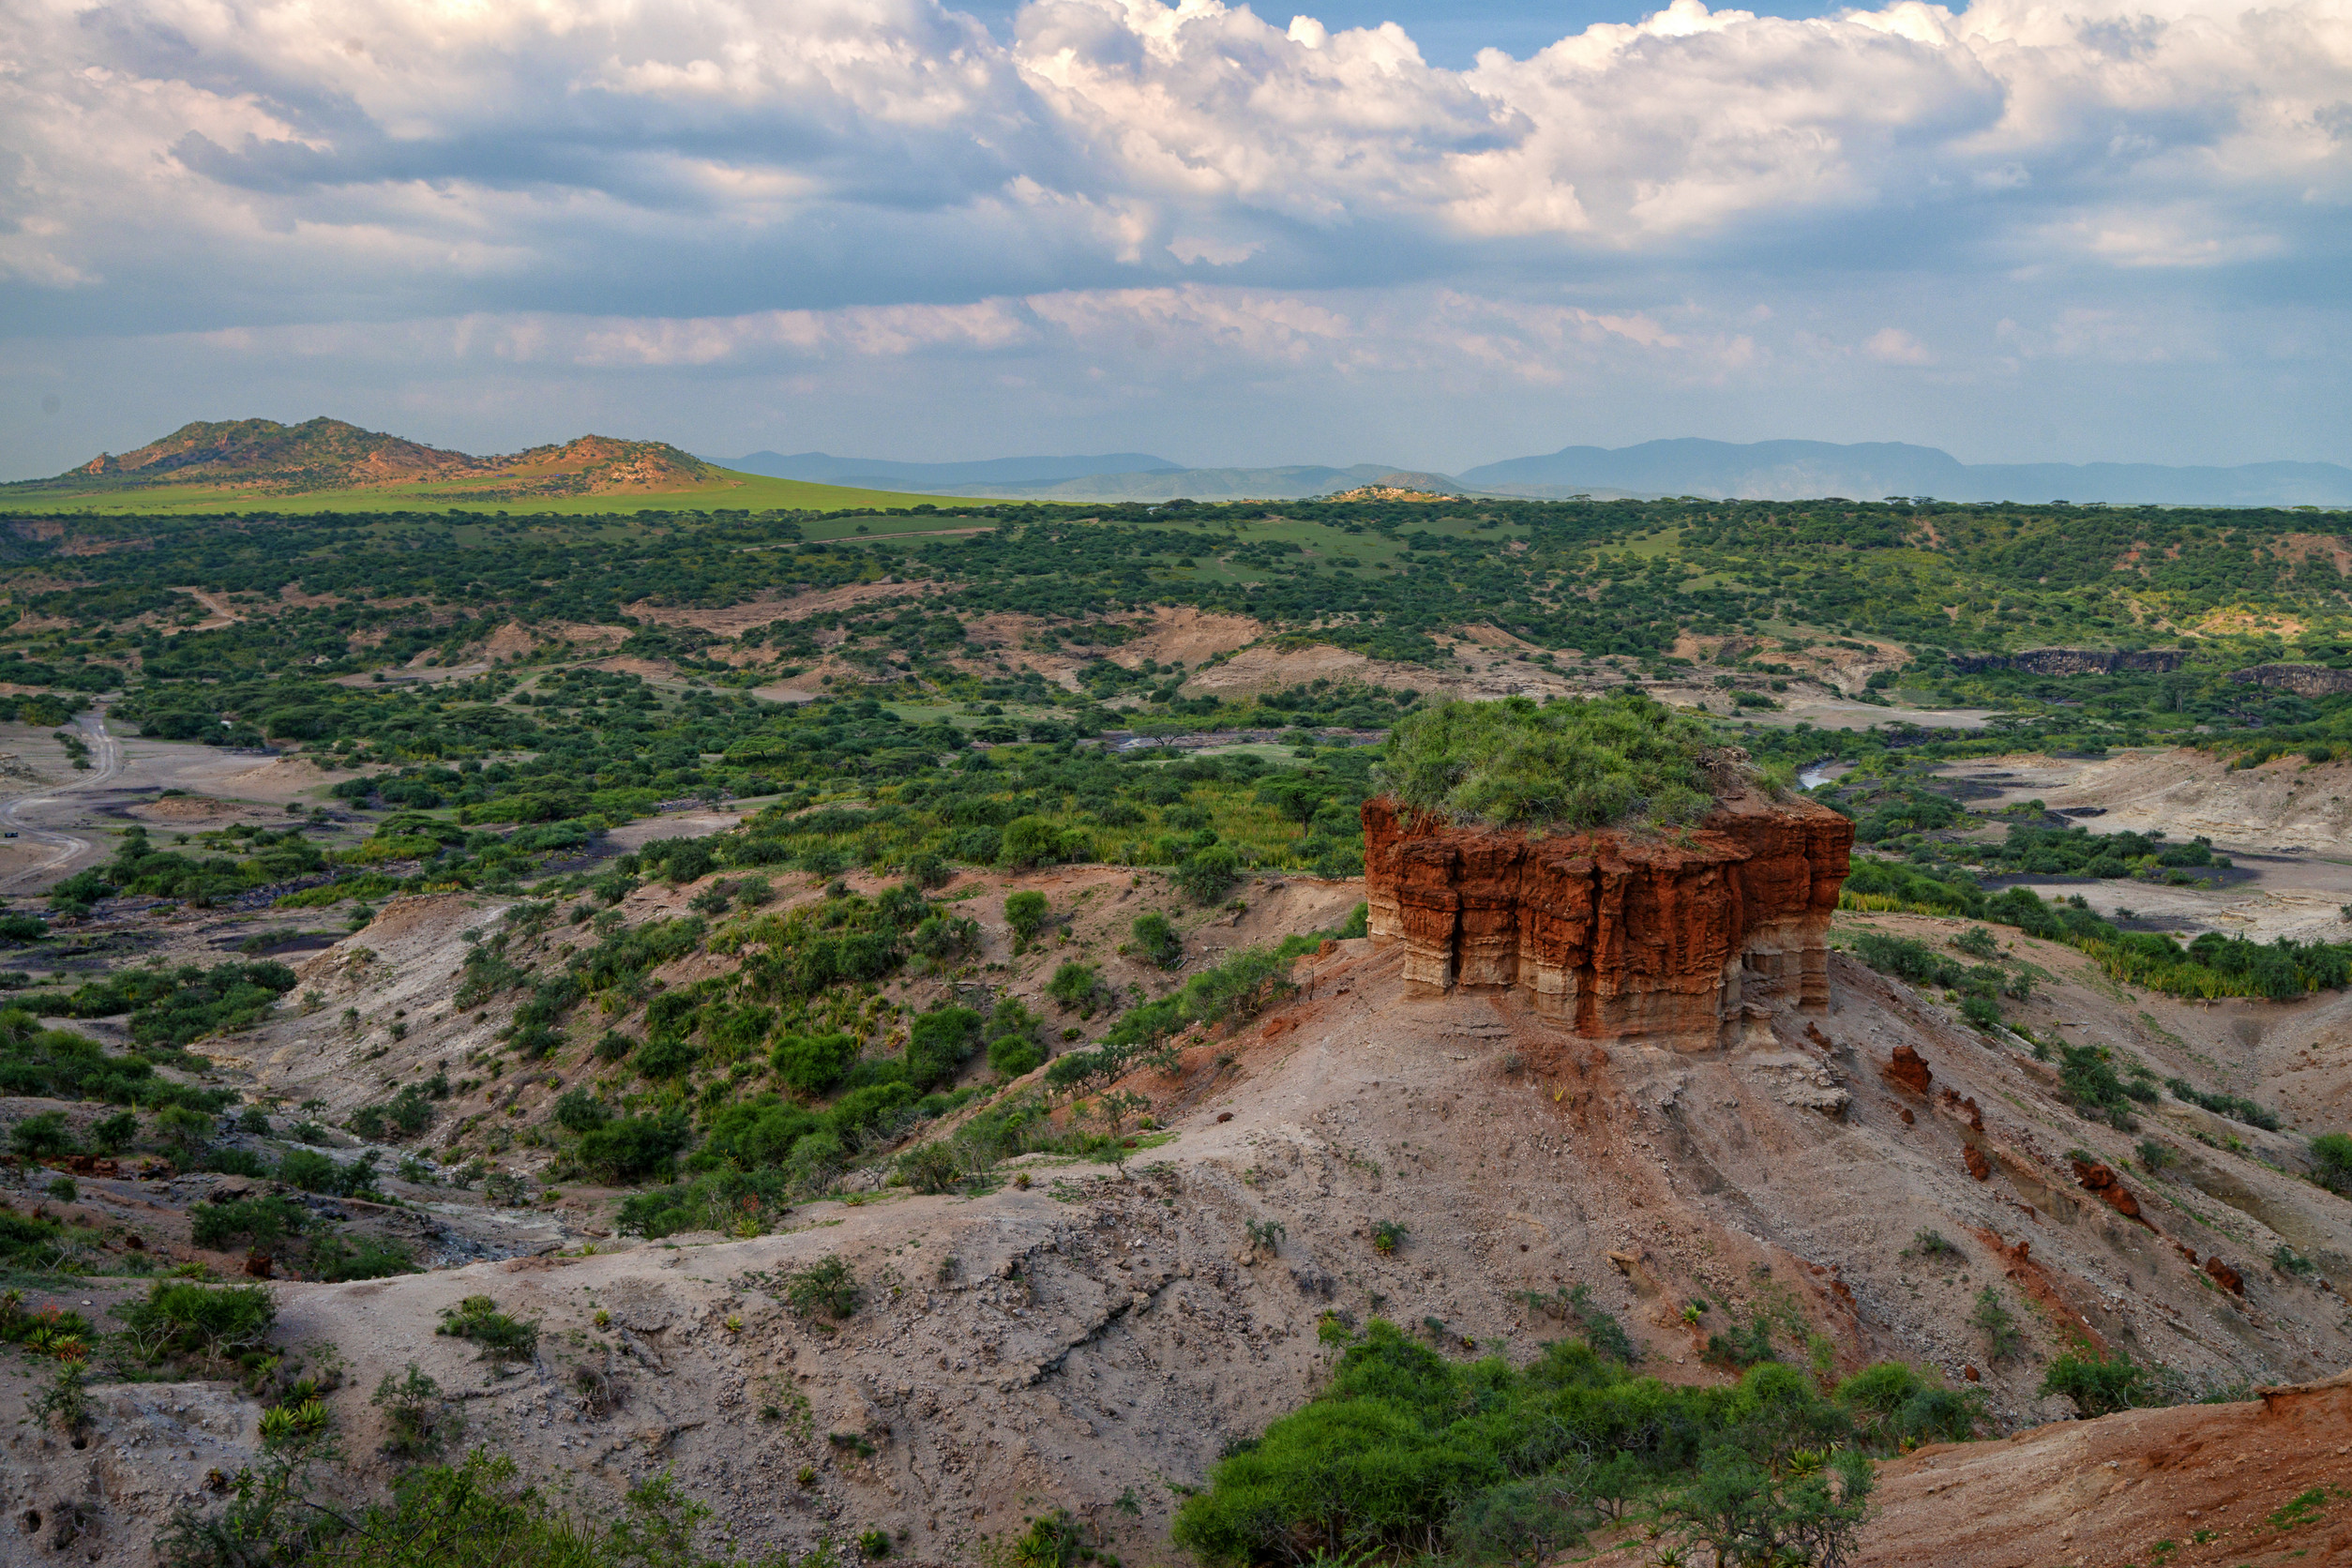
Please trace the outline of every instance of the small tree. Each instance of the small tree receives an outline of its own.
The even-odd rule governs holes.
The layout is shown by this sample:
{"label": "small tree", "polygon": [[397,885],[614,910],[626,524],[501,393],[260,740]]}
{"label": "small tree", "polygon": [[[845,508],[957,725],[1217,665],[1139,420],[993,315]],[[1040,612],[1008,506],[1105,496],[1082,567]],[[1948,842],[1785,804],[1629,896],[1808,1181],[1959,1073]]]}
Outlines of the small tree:
{"label": "small tree", "polygon": [[1172,970],[1182,966],[1185,956],[1182,936],[1163,913],[1155,911],[1139,915],[1132,924],[1131,934],[1145,957],[1162,969]]}
{"label": "small tree", "polygon": [[1005,899],[1004,913],[1008,925],[1023,943],[1034,941],[1046,927],[1050,916],[1050,904],[1045,894],[1033,890],[1024,890],[1011,895]]}
{"label": "small tree", "polygon": [[200,1159],[208,1149],[213,1123],[211,1118],[188,1107],[174,1105],[167,1108],[156,1117],[156,1130],[164,1142],[185,1162]]}
{"label": "small tree", "polygon": [[1095,1112],[1112,1138],[1120,1138],[1124,1122],[1130,1117],[1149,1109],[1151,1102],[1141,1094],[1123,1090],[1105,1094],[1095,1103]]}
{"label": "small tree", "polygon": [[1578,1543],[1594,1516],[1564,1476],[1551,1475],[1493,1486],[1475,1495],[1455,1516],[1455,1538],[1472,1560],[1537,1564],[1557,1549]]}
{"label": "small tree", "polygon": [[1180,865],[1175,874],[1175,882],[1194,902],[1205,905],[1214,904],[1224,896],[1240,875],[1240,857],[1229,848],[1218,843],[1194,852]]}
{"label": "small tree", "polygon": [[110,1156],[117,1153],[133,1143],[138,1135],[139,1122],[135,1111],[125,1110],[100,1120],[89,1128],[89,1139],[94,1150],[99,1153]]}
{"label": "small tree", "polygon": [[1101,987],[1099,972],[1093,966],[1076,960],[1062,963],[1048,982],[1046,990],[1048,995],[1065,1008],[1079,1012],[1082,1017],[1091,1016],[1095,1009],[1095,1001]]}
{"label": "small tree", "polygon": [[847,1263],[837,1257],[829,1257],[789,1276],[784,1293],[788,1305],[799,1316],[819,1315],[837,1320],[847,1319],[856,1311],[863,1294]]}
{"label": "small tree", "polygon": [[64,1112],[47,1111],[29,1117],[16,1124],[10,1134],[10,1145],[18,1154],[35,1160],[64,1155],[75,1152],[76,1141]]}

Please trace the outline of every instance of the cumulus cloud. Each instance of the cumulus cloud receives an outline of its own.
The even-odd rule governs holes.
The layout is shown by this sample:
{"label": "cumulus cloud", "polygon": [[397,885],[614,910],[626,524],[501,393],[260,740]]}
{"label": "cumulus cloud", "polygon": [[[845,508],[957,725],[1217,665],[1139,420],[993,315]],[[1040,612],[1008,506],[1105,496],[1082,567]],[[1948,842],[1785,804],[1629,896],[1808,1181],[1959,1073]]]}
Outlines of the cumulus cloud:
{"label": "cumulus cloud", "polygon": [[1873,334],[1862,344],[1862,352],[1868,357],[1883,364],[1899,365],[1925,365],[1933,362],[1933,357],[1924,345],[1904,329],[1889,326]]}
{"label": "cumulus cloud", "polygon": [[[746,272],[781,293],[823,243],[808,227],[850,223],[889,240],[964,238],[981,294],[1044,262],[1066,274],[1159,264],[1337,265],[1353,278],[1428,269],[1433,254],[1535,236],[1563,256],[1738,244],[1811,213],[1968,208],[2027,246],[2121,264],[2215,265],[2297,243],[2264,227],[2264,196],[2336,210],[2352,190],[2352,159],[2334,121],[2352,91],[2352,17],[2329,0],[2099,0],[2061,12],[2024,0],[1983,0],[1961,12],[1915,2],[1799,22],[1681,1],[1637,23],[1595,25],[1522,61],[1490,51],[1466,72],[1430,68],[1399,25],[1333,32],[1306,17],[1282,27],[1216,0],[1037,0],[1007,41],[929,0],[812,0],[788,7],[671,0],[549,0],[511,8],[338,0],[25,0],[5,25],[5,111],[19,161],[8,265],[49,288],[93,284],[143,239],[169,232],[223,258],[298,269],[317,253],[363,287],[430,287],[448,264],[525,258],[546,287],[622,289],[667,234],[717,256],[671,256],[666,276]],[[810,268],[800,286],[838,289],[846,262]],[[365,235],[366,260],[335,253],[342,233]]]}
{"label": "cumulus cloud", "polygon": [[[997,355],[1049,339],[1081,354],[1089,323],[1131,315],[1127,332],[1199,332],[1186,353],[1312,359],[1335,331],[1334,375],[1445,352],[1530,384],[1560,376],[1560,354],[1606,342],[1672,377],[1740,377],[1780,360],[1726,322],[1840,276],[1907,272],[1933,313],[1990,278],[2028,294],[2023,314],[2055,322],[2086,291],[2266,267],[2264,293],[2339,309],[2352,180],[2352,16],[2338,0],[1979,0],[1960,10],[1912,0],[1801,21],[1679,1],[1636,22],[1594,25],[1521,59],[1490,50],[1462,71],[1430,66],[1405,27],[1339,29],[1211,0],[1034,0],[1000,35],[937,0],[19,0],[0,14],[0,292],[20,329],[68,336],[406,321],[602,322],[567,337],[582,368],[729,366],[790,353]],[[1792,329],[1890,369],[1950,366],[1945,333],[1909,311],[1926,336],[1853,319]]]}

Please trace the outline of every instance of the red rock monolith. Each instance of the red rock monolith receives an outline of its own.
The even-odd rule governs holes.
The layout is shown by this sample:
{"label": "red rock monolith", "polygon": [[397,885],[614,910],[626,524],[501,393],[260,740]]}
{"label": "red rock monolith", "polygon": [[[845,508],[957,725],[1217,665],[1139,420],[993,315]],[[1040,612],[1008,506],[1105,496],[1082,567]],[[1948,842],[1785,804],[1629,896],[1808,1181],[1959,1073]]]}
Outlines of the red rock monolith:
{"label": "red rock monolith", "polygon": [[1538,1010],[1594,1037],[1653,1039],[1690,1050],[1712,1047],[1738,1022],[1741,1002],[1783,995],[1812,1010],[1827,1005],[1827,927],[1848,866],[1852,822],[1806,800],[1778,801],[1746,792],[1723,800],[1693,831],[1671,839],[1609,830],[1559,837],[1456,825],[1378,797],[1364,806],[1368,928],[1375,940],[1405,943],[1404,980],[1425,995],[1462,987],[1523,989]]}

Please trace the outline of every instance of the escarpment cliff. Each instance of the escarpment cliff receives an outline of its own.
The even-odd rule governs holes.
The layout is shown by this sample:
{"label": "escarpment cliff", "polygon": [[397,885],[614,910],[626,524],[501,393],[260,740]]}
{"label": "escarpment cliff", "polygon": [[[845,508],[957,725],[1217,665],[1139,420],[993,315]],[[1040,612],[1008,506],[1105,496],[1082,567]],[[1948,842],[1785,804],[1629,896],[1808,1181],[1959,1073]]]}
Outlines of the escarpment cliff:
{"label": "escarpment cliff", "polygon": [[1827,928],[1848,867],[1852,822],[1809,801],[1776,802],[1744,792],[1723,801],[1689,835],[1642,839],[1610,830],[1554,837],[1461,825],[1377,797],[1363,807],[1370,935],[1405,943],[1408,985],[1425,993],[1460,988],[1523,988],[1538,1010],[1592,1036],[1651,1039],[1686,1050],[1717,1045],[1746,1001],[1781,997],[1813,1008],[1827,1003]]}

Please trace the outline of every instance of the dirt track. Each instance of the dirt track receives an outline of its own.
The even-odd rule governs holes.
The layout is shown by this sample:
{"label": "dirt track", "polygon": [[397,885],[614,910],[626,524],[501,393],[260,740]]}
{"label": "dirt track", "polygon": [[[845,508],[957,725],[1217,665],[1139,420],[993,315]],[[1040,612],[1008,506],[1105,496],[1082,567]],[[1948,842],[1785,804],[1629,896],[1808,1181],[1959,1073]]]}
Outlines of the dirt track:
{"label": "dirt track", "polygon": [[43,889],[102,856],[98,836],[68,832],[64,824],[78,822],[85,794],[112,784],[124,772],[122,743],[107,729],[103,705],[76,716],[72,724],[89,748],[89,770],[69,770],[59,782],[43,788],[23,791],[0,800],[0,824],[17,837],[0,854],[0,893]]}

